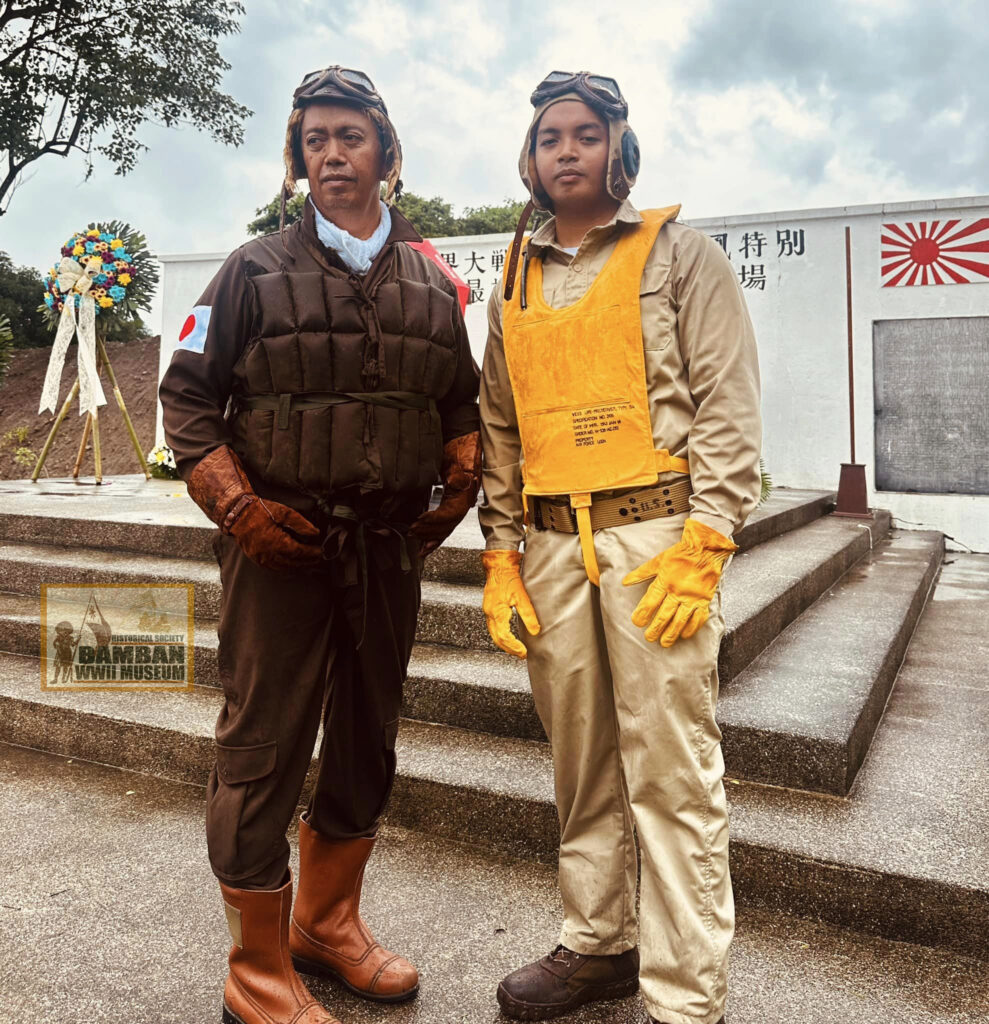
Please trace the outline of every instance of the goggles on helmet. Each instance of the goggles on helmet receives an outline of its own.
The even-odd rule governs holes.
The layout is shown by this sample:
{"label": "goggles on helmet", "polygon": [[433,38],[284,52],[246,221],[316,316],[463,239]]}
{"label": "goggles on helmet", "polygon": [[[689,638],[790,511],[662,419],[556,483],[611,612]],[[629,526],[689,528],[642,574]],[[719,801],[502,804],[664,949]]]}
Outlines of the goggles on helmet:
{"label": "goggles on helmet", "polygon": [[610,119],[626,118],[628,111],[628,105],[615,79],[584,72],[573,73],[561,71],[551,71],[533,92],[530,99],[534,108],[555,97],[574,91],[585,97],[590,104],[603,110]]}
{"label": "goggles on helmet", "polygon": [[335,65],[322,69],[318,69],[306,75],[293,95],[293,108],[297,108],[307,102],[319,99],[349,99],[378,110],[387,116],[387,109],[384,102],[370,78],[361,71]]}

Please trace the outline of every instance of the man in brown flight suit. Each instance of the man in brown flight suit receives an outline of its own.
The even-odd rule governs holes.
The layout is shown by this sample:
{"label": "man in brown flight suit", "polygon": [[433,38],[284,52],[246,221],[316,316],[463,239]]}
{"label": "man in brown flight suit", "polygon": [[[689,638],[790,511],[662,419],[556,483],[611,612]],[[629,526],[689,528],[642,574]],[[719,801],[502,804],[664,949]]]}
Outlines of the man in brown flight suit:
{"label": "man in brown flight suit", "polygon": [[[405,674],[412,648],[420,599],[421,559],[443,541],[475,502],[479,484],[478,379],[455,290],[440,268],[409,245],[422,239],[390,203],[400,186],[401,148],[384,103],[364,73],[335,66],[308,74],[294,94],[285,147],[286,179],[281,202],[307,176],[311,192],[301,221],[273,235],[250,241],[231,254],[192,310],[160,386],[165,432],[190,495],[218,527],[213,544],[222,577],[218,661],[225,700],[216,725],[216,765],[208,781],[206,830],[210,863],[220,885],[233,943],[223,1001],[224,1024],[325,1024],[335,1020],[310,994],[296,972],[327,975],[365,998],[396,1002],[416,995],[419,975],[411,963],[379,946],[358,914],[362,879],[396,769],[395,743]],[[287,832],[306,777],[321,716],[324,731],[314,792],[300,821],[300,875],[294,912]],[[445,484],[439,508],[427,511],[433,483]]]}

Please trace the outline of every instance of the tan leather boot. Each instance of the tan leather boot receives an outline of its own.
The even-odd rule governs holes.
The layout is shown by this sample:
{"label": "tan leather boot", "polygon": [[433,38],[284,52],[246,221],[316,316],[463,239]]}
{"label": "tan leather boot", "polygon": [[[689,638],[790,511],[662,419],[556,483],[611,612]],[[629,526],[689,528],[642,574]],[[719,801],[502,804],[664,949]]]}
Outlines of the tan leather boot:
{"label": "tan leather boot", "polygon": [[239,890],[220,883],[228,925],[234,943],[229,954],[229,971],[224,990],[222,1024],[341,1024],[310,993],[293,967],[289,950],[288,931],[292,893],[292,879],[290,871],[288,882],[276,891]]}
{"label": "tan leather boot", "polygon": [[364,869],[375,842],[374,837],[351,840],[333,840],[323,837],[300,818],[299,832],[300,874],[299,888],[290,926],[290,947],[294,964],[300,972],[335,979],[357,995],[380,1002],[397,1002],[412,998],[418,992],[419,978],[416,968],[406,959],[383,948],[373,937],[359,913],[359,906]]}

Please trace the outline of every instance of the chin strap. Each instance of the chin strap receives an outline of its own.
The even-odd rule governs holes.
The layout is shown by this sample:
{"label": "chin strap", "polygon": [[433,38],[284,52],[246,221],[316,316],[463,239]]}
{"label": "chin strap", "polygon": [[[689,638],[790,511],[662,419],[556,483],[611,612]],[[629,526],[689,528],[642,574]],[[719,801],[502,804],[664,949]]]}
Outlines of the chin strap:
{"label": "chin strap", "polygon": [[535,207],[534,203],[531,199],[524,208],[519,220],[511,247],[505,279],[504,299],[509,302],[513,295],[522,238]]}

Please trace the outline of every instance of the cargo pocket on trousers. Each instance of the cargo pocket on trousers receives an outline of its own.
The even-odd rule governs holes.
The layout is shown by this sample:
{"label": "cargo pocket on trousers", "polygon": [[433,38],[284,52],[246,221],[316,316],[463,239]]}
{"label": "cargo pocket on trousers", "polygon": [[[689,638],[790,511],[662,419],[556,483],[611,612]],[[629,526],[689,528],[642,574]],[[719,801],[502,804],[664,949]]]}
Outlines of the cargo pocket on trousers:
{"label": "cargo pocket on trousers", "polygon": [[247,746],[227,746],[216,743],[216,772],[218,784],[207,809],[210,858],[216,869],[230,878],[246,875],[263,865],[270,843],[265,836],[245,827],[258,817],[264,798],[257,783],[274,772],[277,764],[277,740],[262,744]]}

